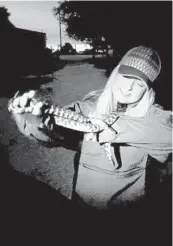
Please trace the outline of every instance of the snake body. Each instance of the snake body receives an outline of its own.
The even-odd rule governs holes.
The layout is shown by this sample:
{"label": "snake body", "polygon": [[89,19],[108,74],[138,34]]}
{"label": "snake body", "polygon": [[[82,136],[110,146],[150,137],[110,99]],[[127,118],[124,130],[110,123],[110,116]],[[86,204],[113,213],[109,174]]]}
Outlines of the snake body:
{"label": "snake body", "polygon": [[[89,117],[86,117],[67,108],[63,108],[58,105],[55,106],[43,97],[40,90],[36,91],[30,91],[22,95],[18,92],[11,99],[8,104],[8,109],[12,114],[15,121],[19,129],[23,134],[32,139],[35,138],[42,141],[47,142],[51,142],[52,138],[46,133],[54,132],[55,127],[59,126],[86,133],[96,133],[100,131],[100,126],[92,123]],[[104,148],[109,160],[113,164],[112,167],[116,169],[115,163],[112,157],[113,148],[109,143],[105,143]],[[115,113],[111,113],[105,120],[105,122],[109,127],[117,120],[119,116]],[[46,132],[40,131],[40,129],[44,130],[45,128]]]}
{"label": "snake body", "polygon": [[[56,125],[60,126],[74,130],[83,132],[88,133],[100,132],[100,126],[96,124],[92,124],[89,117],[86,117],[69,109],[63,108],[58,105],[54,106],[47,102],[44,98],[40,96],[39,91],[35,92],[33,91],[29,91],[29,92],[19,96],[18,96],[17,92],[16,94],[9,102],[8,106],[8,110],[13,114],[30,114],[35,115],[35,116],[40,118],[41,120],[40,124],[44,127],[48,128],[53,131],[53,126]],[[117,115],[113,114],[112,114],[104,121],[109,125],[110,125],[117,119]],[[26,106],[26,102],[28,102],[27,104]]]}

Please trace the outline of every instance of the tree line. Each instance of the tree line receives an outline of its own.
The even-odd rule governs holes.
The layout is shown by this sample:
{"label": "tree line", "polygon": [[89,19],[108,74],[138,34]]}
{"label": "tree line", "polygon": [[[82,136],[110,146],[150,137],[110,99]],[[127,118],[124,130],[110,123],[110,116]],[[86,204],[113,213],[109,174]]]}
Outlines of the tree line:
{"label": "tree line", "polygon": [[84,42],[89,43],[92,47],[96,49],[100,47],[107,49],[111,46],[115,51],[124,52],[133,46],[141,45],[144,44],[153,47],[161,52],[164,50],[164,55],[171,46],[172,28],[172,2],[157,2],[151,1],[147,2],[125,1],[99,1],[101,2],[93,1],[58,1],[58,7],[54,7],[53,12],[57,19],[66,25],[66,31],[69,37]]}

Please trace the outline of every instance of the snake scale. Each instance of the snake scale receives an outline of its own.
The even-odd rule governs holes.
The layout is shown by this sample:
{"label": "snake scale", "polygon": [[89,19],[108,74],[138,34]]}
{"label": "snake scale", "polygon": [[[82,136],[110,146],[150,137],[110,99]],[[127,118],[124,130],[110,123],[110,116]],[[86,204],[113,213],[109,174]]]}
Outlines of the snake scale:
{"label": "snake scale", "polygon": [[[36,116],[42,118],[42,127],[46,127],[52,130],[54,125],[57,125],[74,130],[79,131],[86,133],[91,133],[98,132],[100,131],[100,127],[96,124],[92,124],[89,117],[86,117],[69,109],[60,107],[59,105],[54,106],[52,105],[42,97],[39,91],[32,91],[32,90],[19,96],[19,92],[17,92],[13,98],[9,101],[8,106],[8,110],[13,114],[24,114],[28,113]],[[117,119],[117,115],[115,114],[110,114],[105,121],[108,125],[111,125]]]}

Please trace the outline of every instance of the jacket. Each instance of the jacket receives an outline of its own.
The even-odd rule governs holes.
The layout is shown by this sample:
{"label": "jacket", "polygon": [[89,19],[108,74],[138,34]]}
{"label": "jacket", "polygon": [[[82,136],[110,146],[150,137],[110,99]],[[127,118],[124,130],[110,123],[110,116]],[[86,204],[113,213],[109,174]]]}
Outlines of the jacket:
{"label": "jacket", "polygon": [[[142,198],[146,196],[146,169],[153,159],[157,163],[165,163],[169,155],[172,151],[172,113],[169,111],[165,111],[161,108],[153,104],[145,117],[138,118],[121,115],[115,123],[111,126],[117,133],[116,138],[110,143],[114,147],[115,161],[117,163],[112,163],[106,154],[104,146],[99,143],[99,142],[86,139],[85,133],[81,147],[78,170],[75,191],[81,202],[81,204],[86,204],[92,207],[103,209],[111,208],[117,205],[123,205],[140,200]],[[75,102],[72,107],[77,112],[87,115],[91,106],[91,102]]]}
{"label": "jacket", "polygon": [[[146,176],[147,178],[146,171],[152,160],[159,165],[165,162],[172,151],[172,113],[169,111],[165,111],[156,105],[152,105],[149,109],[147,114],[145,117],[139,118],[131,117],[121,114],[111,126],[117,133],[111,143],[110,143],[113,150],[112,154],[114,162],[108,157],[105,145],[101,144],[97,141],[88,140],[87,135],[76,131],[61,127],[56,127],[57,134],[55,140],[60,145],[66,148],[70,148],[77,151],[77,165],[74,183],[74,189],[81,204],[101,209],[113,208],[117,205],[125,205],[132,202],[138,201],[146,195]],[[88,116],[89,111],[93,103],[90,99],[83,101],[78,101],[66,106],[68,108],[84,115]],[[22,124],[23,132],[25,132],[26,124]],[[39,133],[35,136],[39,141]],[[36,135],[34,131],[32,135]],[[32,122],[32,125],[37,123]]]}

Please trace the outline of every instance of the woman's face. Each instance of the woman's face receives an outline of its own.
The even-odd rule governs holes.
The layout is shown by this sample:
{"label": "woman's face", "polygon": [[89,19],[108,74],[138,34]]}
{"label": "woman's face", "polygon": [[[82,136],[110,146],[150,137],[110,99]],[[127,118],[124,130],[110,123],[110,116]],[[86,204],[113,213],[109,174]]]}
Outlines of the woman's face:
{"label": "woman's face", "polygon": [[115,93],[116,100],[121,103],[128,104],[135,103],[139,101],[143,96],[147,89],[147,86],[145,82],[139,79],[134,77],[130,77],[124,76],[120,74],[117,74],[117,78],[116,83],[113,84],[113,90]]}

